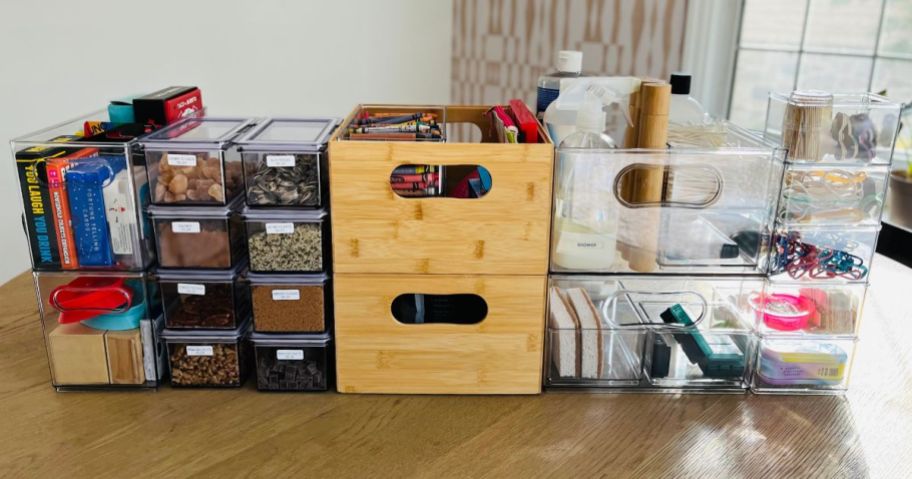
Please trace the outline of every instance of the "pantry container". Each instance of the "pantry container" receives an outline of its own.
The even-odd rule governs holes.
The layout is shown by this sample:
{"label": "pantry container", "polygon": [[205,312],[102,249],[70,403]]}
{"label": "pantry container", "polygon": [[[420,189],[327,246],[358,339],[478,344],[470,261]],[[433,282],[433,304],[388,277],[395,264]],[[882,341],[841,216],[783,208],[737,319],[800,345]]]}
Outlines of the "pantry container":
{"label": "pantry container", "polygon": [[41,322],[46,342],[52,383],[58,390],[95,387],[156,387],[161,376],[157,339],[162,327],[161,306],[156,284],[147,273],[103,272],[34,272],[34,278]]}
{"label": "pantry container", "polygon": [[145,172],[145,159],[136,139],[146,134],[141,125],[123,124],[101,130],[107,119],[106,111],[92,114],[11,140],[17,176],[23,216],[33,270],[39,271],[90,270],[144,271],[154,260],[153,235],[144,211],[149,202],[149,186]]}
{"label": "pantry container", "polygon": [[171,374],[171,385],[177,387],[240,387],[244,382],[248,373],[250,356],[248,339],[250,328],[250,321],[246,320],[234,330],[221,331],[217,330],[181,330],[165,329],[161,336],[167,345]]}
{"label": "pantry container", "polygon": [[144,137],[141,142],[147,158],[147,169],[153,204],[159,205],[227,205],[243,190],[243,176],[241,158],[234,140],[253,124],[253,120],[242,118],[221,118],[204,117],[200,118],[186,118]]}
{"label": "pantry container", "polygon": [[258,209],[247,207],[243,213],[246,230],[250,264],[250,271],[257,273],[314,273],[329,270],[331,257],[330,252],[329,225],[326,210]]}
{"label": "pantry container", "polygon": [[157,276],[163,304],[166,327],[170,329],[235,329],[241,321],[250,315],[250,296],[247,283],[241,280],[240,271],[242,264],[230,270],[159,270]]}
{"label": "pantry container", "polygon": [[254,325],[254,330],[259,333],[319,333],[329,329],[332,316],[332,293],[329,280],[326,274],[308,275],[270,275],[247,273],[247,280],[249,287]]}
{"label": "pantry container", "polygon": [[238,198],[229,205],[220,207],[175,207],[151,206],[148,211],[154,226],[159,263],[162,268],[210,269],[230,269],[245,257],[246,249],[245,232],[239,212],[243,198]]}
{"label": "pantry container", "polygon": [[262,121],[237,141],[242,158],[245,182],[246,201],[249,206],[310,207],[317,208],[324,204],[327,163],[325,147],[328,139],[340,120],[336,118],[270,118]]}
{"label": "pantry container", "polygon": [[253,333],[250,338],[255,350],[257,385],[259,391],[327,391],[331,379],[331,355],[329,333],[310,335],[297,334],[291,335],[284,335]]}
{"label": "pantry container", "polygon": [[852,338],[845,339],[831,338],[821,339],[789,338],[761,339],[757,356],[757,364],[751,387],[752,391],[757,393],[780,394],[841,394],[847,389],[851,363],[855,353],[856,339]]}

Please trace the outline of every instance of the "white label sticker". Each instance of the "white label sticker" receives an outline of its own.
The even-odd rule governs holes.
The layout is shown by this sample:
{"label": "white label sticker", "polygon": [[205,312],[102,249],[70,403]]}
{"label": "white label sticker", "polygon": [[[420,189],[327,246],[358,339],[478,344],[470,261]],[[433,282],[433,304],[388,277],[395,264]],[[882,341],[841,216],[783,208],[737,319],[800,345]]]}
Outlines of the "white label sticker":
{"label": "white label sticker", "polygon": [[295,289],[296,290],[272,290],[272,296],[273,300],[277,301],[296,300],[300,300],[300,291]]}
{"label": "white label sticker", "polygon": [[172,222],[172,231],[175,233],[200,233],[200,222]]}
{"label": "white label sticker", "polygon": [[190,295],[205,295],[205,285],[201,284],[181,283],[177,283],[177,290],[179,294]]}
{"label": "white label sticker", "polygon": [[287,350],[279,349],[276,353],[277,360],[304,360],[304,350]]}
{"label": "white label sticker", "polygon": [[294,223],[266,223],[265,226],[267,234],[290,234],[294,233]]}
{"label": "white label sticker", "polygon": [[295,166],[295,159],[294,155],[266,155],[266,162],[268,167],[291,167]]}
{"label": "white label sticker", "polygon": [[186,352],[188,356],[213,356],[213,347],[206,345],[186,345]]}
{"label": "white label sticker", "polygon": [[167,160],[169,165],[173,166],[186,167],[195,167],[197,163],[197,159],[196,155],[188,154],[175,154],[171,153],[173,154],[168,154]]}

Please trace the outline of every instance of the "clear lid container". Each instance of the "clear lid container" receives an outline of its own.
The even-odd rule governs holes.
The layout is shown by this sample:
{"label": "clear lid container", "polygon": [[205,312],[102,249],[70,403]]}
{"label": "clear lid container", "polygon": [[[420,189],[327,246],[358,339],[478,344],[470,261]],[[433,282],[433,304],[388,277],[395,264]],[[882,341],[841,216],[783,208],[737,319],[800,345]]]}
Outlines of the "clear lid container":
{"label": "clear lid container", "polygon": [[149,149],[170,149],[176,146],[183,148],[221,148],[226,144],[232,141],[240,133],[254,124],[254,120],[247,118],[218,118],[204,117],[202,118],[186,118],[147,136],[142,141],[143,146]]}
{"label": "clear lid container", "polygon": [[251,285],[281,285],[290,284],[313,285],[322,285],[327,283],[328,279],[328,275],[324,273],[314,274],[293,275],[273,274],[267,274],[248,272],[245,277]]}
{"label": "clear lid container", "polygon": [[208,282],[231,282],[239,278],[244,275],[246,267],[246,260],[227,270],[205,270],[183,269],[168,269],[160,268],[156,270],[155,277],[161,281],[185,281]]}
{"label": "clear lid container", "polygon": [[252,327],[252,321],[248,317],[236,329],[230,330],[182,330],[164,329],[161,335],[162,339],[167,343],[171,344],[194,343],[236,343],[248,335]]}
{"label": "clear lid container", "polygon": [[243,149],[254,150],[280,150],[284,151],[295,150],[319,150],[325,145],[333,131],[340,121],[338,118],[271,118],[262,122],[235,142]]}
{"label": "clear lid container", "polygon": [[245,221],[270,221],[274,220],[278,221],[299,222],[311,222],[322,221],[327,215],[326,209],[310,210],[305,210],[285,208],[272,208],[266,209],[252,208],[248,206],[243,209],[242,214]]}
{"label": "clear lid container", "polygon": [[148,207],[148,213],[152,219],[161,219],[202,218],[228,218],[233,214],[240,213],[243,202],[243,197],[237,197],[232,202],[227,205],[219,207],[205,206],[182,206],[174,207],[154,205]]}
{"label": "clear lid container", "polygon": [[329,333],[325,332],[320,334],[270,334],[254,332],[249,336],[255,346],[272,346],[279,347],[284,346],[307,347],[325,347],[329,342],[331,338]]}

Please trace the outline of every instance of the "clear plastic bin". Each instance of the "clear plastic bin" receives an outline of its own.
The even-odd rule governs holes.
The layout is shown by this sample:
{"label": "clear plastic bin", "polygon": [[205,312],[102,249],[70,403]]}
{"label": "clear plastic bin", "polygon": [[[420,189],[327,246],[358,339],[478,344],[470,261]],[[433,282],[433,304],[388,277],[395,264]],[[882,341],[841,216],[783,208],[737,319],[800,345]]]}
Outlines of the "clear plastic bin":
{"label": "clear plastic bin", "polygon": [[875,226],[880,224],[885,197],[889,167],[885,165],[875,166],[829,166],[821,168],[815,165],[796,165],[789,166],[784,176],[777,220],[782,224],[846,225],[863,226]]}
{"label": "clear plastic bin", "polygon": [[853,164],[890,164],[895,139],[898,129],[902,104],[872,93],[831,93],[812,90],[770,94],[765,129],[765,137],[789,150],[787,158],[791,162],[810,162],[833,163],[838,165]]}
{"label": "clear plastic bin", "polygon": [[737,302],[741,296],[762,288],[762,278],[710,278],[654,276],[552,276],[549,292],[548,341],[546,352],[546,386],[633,388],[663,391],[702,390],[741,392],[748,386],[755,345],[750,310]]}
{"label": "clear plastic bin", "polygon": [[245,232],[239,212],[242,198],[237,198],[232,204],[224,207],[171,207],[153,206],[148,209],[154,225],[159,264],[164,268],[209,269],[229,269],[240,262],[246,254]]}
{"label": "clear plastic bin", "polygon": [[149,188],[145,172],[145,159],[137,144],[137,138],[146,133],[142,125],[124,124],[114,127],[101,121],[108,121],[105,111],[92,114],[12,140],[11,144],[18,178],[24,225],[27,235],[33,269],[45,271],[76,270],[107,270],[142,271],[154,261],[152,232],[144,211],[149,201]]}
{"label": "clear plastic bin", "polygon": [[551,268],[552,272],[671,273],[756,273],[763,269],[763,238],[768,232],[781,179],[783,152],[748,132],[730,124],[708,128],[705,138],[696,134],[706,145],[694,145],[666,150],[585,149],[559,148],[557,158],[551,250]]}
{"label": "clear plastic bin", "polygon": [[753,311],[756,319],[758,333],[764,337],[786,336],[819,338],[823,336],[850,338],[856,336],[860,322],[867,289],[867,283],[835,283],[811,284],[804,282],[789,282],[775,281],[766,283],[764,292],[753,292],[742,298]]}
{"label": "clear plastic bin", "polygon": [[312,275],[266,275],[251,273],[247,275],[250,293],[254,326],[254,331],[261,333],[319,333],[329,329],[332,316],[332,294],[328,277],[324,274]]}
{"label": "clear plastic bin", "polygon": [[326,220],[328,214],[323,210],[255,209],[247,207],[244,211],[251,271],[258,273],[313,273],[327,271],[331,256],[329,252],[330,241],[329,234],[329,224]]}
{"label": "clear plastic bin", "polygon": [[250,315],[250,295],[247,283],[240,278],[239,266],[227,271],[185,270],[160,270],[157,275],[165,315],[166,327],[170,329],[235,329],[241,321]]}
{"label": "clear plastic bin", "polygon": [[779,228],[774,232],[770,249],[769,270],[771,279],[793,281],[866,282],[873,258],[880,227],[812,226],[796,226],[792,227]]}
{"label": "clear plastic bin", "polygon": [[227,205],[243,190],[241,157],[233,140],[253,124],[251,119],[235,118],[217,118],[206,117],[183,119],[143,138],[142,143],[148,162],[147,170],[153,203],[159,205]]}
{"label": "clear plastic bin", "polygon": [[82,272],[34,272],[34,278],[40,316],[47,346],[52,384],[59,389],[98,387],[156,387],[162,374],[157,339],[162,322],[160,302],[156,284],[146,273]]}
{"label": "clear plastic bin", "polygon": [[757,393],[802,394],[843,394],[847,388],[852,360],[855,353],[856,340],[852,339],[815,339],[785,338],[783,339],[765,339],[761,341],[758,350],[756,368],[750,389]]}
{"label": "clear plastic bin", "polygon": [[326,183],[327,164],[325,147],[329,137],[339,122],[338,118],[277,118],[265,120],[237,141],[242,156],[247,204],[251,206],[318,207],[324,204],[324,190]]}
{"label": "clear plastic bin", "polygon": [[250,349],[248,340],[250,325],[249,319],[236,329],[228,331],[180,330],[165,329],[161,335],[168,348],[171,376],[171,385],[175,387],[238,387],[242,386],[249,371]]}
{"label": "clear plastic bin", "polygon": [[283,335],[252,333],[251,340],[255,351],[257,382],[257,389],[261,391],[326,391],[331,381],[331,364],[330,337],[328,333],[316,335]]}

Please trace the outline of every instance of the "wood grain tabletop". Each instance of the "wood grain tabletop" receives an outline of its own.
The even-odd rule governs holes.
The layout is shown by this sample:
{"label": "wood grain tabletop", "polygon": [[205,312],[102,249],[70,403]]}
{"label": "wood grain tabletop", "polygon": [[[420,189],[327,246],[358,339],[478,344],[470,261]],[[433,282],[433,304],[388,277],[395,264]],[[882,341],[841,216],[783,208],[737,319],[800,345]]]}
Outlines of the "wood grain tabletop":
{"label": "wood grain tabletop", "polygon": [[30,275],[25,273],[0,288],[0,398],[3,414],[0,445],[0,477],[410,477],[765,477],[910,477],[912,466],[912,311],[911,270],[880,255],[875,260],[849,392],[845,397],[785,397],[781,396],[547,393],[540,396],[475,397],[257,393],[250,382],[242,390],[174,390],[165,385],[156,392],[103,392],[55,393],[51,386]]}

